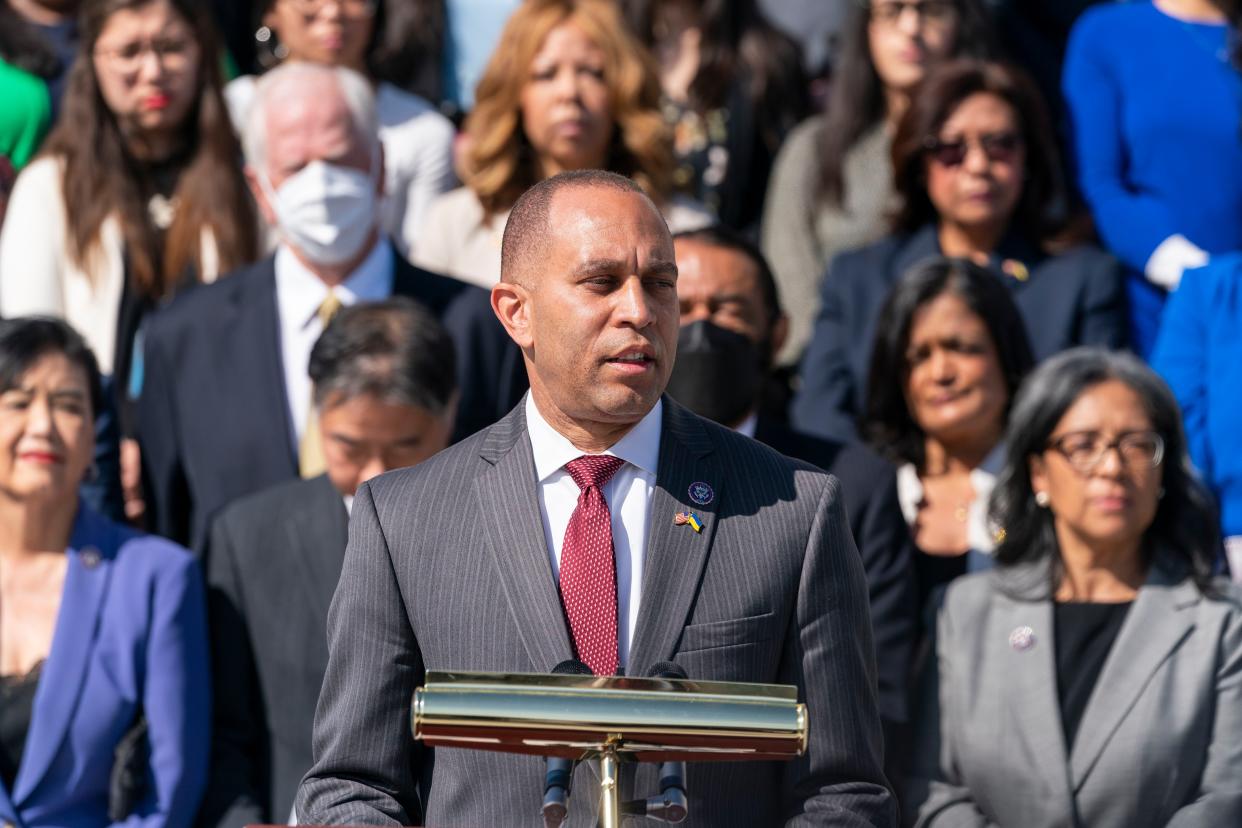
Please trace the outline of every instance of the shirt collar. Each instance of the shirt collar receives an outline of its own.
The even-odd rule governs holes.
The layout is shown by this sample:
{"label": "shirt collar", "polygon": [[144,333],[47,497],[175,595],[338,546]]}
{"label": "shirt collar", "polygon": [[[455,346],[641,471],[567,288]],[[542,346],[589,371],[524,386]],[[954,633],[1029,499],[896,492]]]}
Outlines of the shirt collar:
{"label": "shirt collar", "polygon": [[[543,482],[571,461],[583,455],[570,441],[551,426],[539,411],[533,400],[533,395],[528,392],[524,403],[528,434],[530,438],[538,482]],[[657,474],[662,421],[662,399],[615,444],[603,453],[617,457],[653,476]]]}
{"label": "shirt collar", "polygon": [[385,237],[381,235],[367,256],[341,284],[330,288],[304,265],[284,243],[276,251],[275,268],[279,307],[299,328],[303,328],[315,318],[319,307],[330,291],[334,292],[345,306],[364,301],[380,301],[391,296],[394,262],[392,248]]}
{"label": "shirt collar", "polygon": [[754,439],[756,433],[758,416],[757,412],[751,412],[734,430],[734,431],[747,437]]}

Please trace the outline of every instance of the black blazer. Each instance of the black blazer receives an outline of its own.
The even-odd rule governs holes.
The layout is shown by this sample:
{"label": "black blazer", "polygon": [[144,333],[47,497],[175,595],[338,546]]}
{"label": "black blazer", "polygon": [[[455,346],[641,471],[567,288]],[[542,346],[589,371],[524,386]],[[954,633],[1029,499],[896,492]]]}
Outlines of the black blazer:
{"label": "black blazer", "polygon": [[760,416],[754,438],[788,457],[808,462],[836,476],[841,482],[848,521],[863,563],[867,580],[877,661],[880,712],[887,730],[908,720],[907,703],[912,654],[918,622],[912,559],[913,544],[897,498],[896,475],[893,466],[865,446],[824,439],[802,433]]}
{"label": "black blazer", "polygon": [[341,496],[324,475],[313,479],[293,481],[245,498],[226,507],[212,523],[205,555],[213,673],[213,741],[209,785],[200,809],[200,825],[224,827],[287,821],[299,781],[312,764],[311,734],[315,708],[328,657],[326,627],[328,608],[341,571],[347,539],[348,516]]}
{"label": "black blazer", "polygon": [[[143,390],[137,408],[149,529],[197,549],[202,544],[211,515],[232,500],[299,476],[284,378],[277,308],[274,255],[211,284],[192,290],[152,316],[145,329]],[[455,433],[460,437],[473,432],[500,418],[519,400],[527,385],[521,354],[492,314],[487,292],[462,282],[415,268],[394,252],[393,293],[420,301],[445,324],[457,348],[460,401]]]}
{"label": "black blazer", "polygon": [[[791,419],[798,430],[839,439],[854,433],[854,420],[863,409],[869,364],[880,310],[893,285],[909,267],[928,258],[941,255],[935,226],[929,225],[909,236],[891,236],[863,248],[836,256],[821,286],[821,307],[810,344],[800,367],[801,387],[791,406]],[[1013,297],[1023,317],[1033,353],[1038,361],[1074,345],[1095,345],[1119,349],[1127,343],[1125,294],[1120,267],[1114,258],[1096,247],[1080,246],[1053,257],[1043,256],[1029,244],[1014,237],[1003,243],[993,258],[998,276],[1013,290]],[[1024,280],[1002,272],[999,266],[1007,261],[1021,262],[1028,275]]]}

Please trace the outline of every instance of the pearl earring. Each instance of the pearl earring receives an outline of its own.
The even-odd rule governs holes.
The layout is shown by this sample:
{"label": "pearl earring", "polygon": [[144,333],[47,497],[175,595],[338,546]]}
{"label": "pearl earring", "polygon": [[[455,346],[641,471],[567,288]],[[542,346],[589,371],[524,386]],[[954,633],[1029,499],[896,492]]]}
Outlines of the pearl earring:
{"label": "pearl earring", "polygon": [[1045,491],[1039,491],[1034,494],[1035,503],[1042,508],[1047,508],[1050,502],[1050,495]]}

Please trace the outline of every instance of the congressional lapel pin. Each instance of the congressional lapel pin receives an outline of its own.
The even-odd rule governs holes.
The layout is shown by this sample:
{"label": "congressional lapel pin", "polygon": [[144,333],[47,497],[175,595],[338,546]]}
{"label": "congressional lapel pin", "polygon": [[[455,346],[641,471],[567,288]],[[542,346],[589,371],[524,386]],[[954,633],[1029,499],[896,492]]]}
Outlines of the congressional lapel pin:
{"label": "congressional lapel pin", "polygon": [[1018,652],[1024,652],[1034,647],[1036,640],[1033,629],[1029,626],[1019,626],[1012,631],[1009,636],[1009,642],[1011,647]]}
{"label": "congressional lapel pin", "polygon": [[87,546],[82,549],[80,555],[83,566],[88,569],[94,569],[101,562],[101,553],[95,546]]}
{"label": "congressional lapel pin", "polygon": [[1029,270],[1023,262],[1015,259],[1006,259],[1001,262],[1001,270],[1007,275],[1020,282],[1026,282],[1029,278]]}
{"label": "congressional lapel pin", "polygon": [[703,506],[709,505],[714,500],[714,492],[711,486],[704,482],[693,482],[688,489],[688,496],[696,505]]}
{"label": "congressional lapel pin", "polygon": [[703,527],[701,521],[695,513],[691,512],[678,512],[674,517],[674,525],[689,525],[696,533],[700,533]]}

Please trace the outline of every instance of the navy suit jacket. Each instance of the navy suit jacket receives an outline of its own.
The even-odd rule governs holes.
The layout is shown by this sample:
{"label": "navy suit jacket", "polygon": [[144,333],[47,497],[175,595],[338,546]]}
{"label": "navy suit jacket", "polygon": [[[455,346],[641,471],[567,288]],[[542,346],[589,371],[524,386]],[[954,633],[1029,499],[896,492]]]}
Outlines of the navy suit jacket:
{"label": "navy suit jacket", "polygon": [[[199,550],[205,539],[212,514],[235,499],[299,476],[283,370],[273,255],[217,282],[192,291],[152,317],[145,331],[145,374],[138,412],[148,524],[153,531]],[[394,251],[393,294],[418,300],[441,320],[456,345],[460,395],[456,437],[468,435],[503,416],[520,398],[527,385],[520,353],[492,313],[486,290],[413,267]]]}
{"label": "navy suit jacket", "polygon": [[[811,342],[800,367],[801,387],[792,404],[791,419],[798,430],[839,440],[855,432],[854,421],[864,407],[868,371],[879,313],[892,287],[912,265],[941,254],[935,225],[929,225],[908,236],[890,236],[864,248],[839,255],[833,261],[821,286],[821,307]],[[996,271],[1013,292],[1013,297],[1023,318],[1034,355],[1038,361],[1076,344],[1121,348],[1127,341],[1125,293],[1119,265],[1113,257],[1098,248],[1083,245],[1049,258],[1019,238],[1007,238],[993,258],[995,264],[1010,261],[1023,263],[1027,276],[1022,279]]]}
{"label": "navy suit jacket", "polygon": [[25,828],[107,826],[108,793],[115,748],[141,710],[147,719],[150,754],[148,789],[125,826],[189,826],[206,785],[211,721],[208,670],[209,661],[202,579],[197,564],[184,548],[115,524],[80,505],[68,550],[69,560],[52,645],[39,678],[27,740],[12,791],[0,786],[0,820]]}

